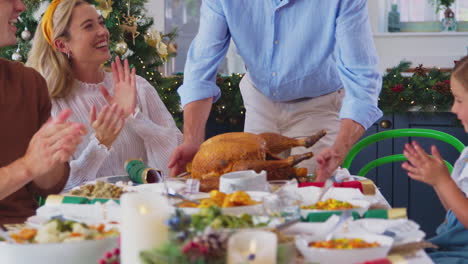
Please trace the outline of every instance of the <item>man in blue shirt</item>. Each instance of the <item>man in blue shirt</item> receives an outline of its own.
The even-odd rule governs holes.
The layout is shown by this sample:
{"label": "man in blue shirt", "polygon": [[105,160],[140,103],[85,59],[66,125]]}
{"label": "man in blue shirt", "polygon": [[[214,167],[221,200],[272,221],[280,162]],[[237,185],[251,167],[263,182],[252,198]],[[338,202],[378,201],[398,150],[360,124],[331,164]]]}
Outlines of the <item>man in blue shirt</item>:
{"label": "man in blue shirt", "polygon": [[378,97],[381,87],[381,77],[377,69],[377,58],[367,14],[367,0],[204,0],[202,4],[199,32],[190,47],[184,72],[184,83],[178,90],[184,110],[184,142],[174,151],[170,164],[173,175],[183,171],[186,163],[191,160],[204,139],[206,122],[213,102],[221,96],[220,90],[215,83],[217,69],[228,49],[230,38],[234,41],[247,69],[247,73],[240,85],[246,110],[245,132],[275,132],[290,136],[305,136],[326,128],[328,138],[321,139],[328,144],[315,151],[316,155],[318,180],[325,180],[339,166],[351,147],[382,114],[377,105]]}

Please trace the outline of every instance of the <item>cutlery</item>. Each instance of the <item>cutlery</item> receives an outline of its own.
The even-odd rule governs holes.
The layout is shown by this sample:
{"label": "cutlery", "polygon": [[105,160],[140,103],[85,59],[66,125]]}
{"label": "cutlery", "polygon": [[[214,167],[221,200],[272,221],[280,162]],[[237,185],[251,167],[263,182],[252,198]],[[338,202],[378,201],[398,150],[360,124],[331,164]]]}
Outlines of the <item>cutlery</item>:
{"label": "cutlery", "polygon": [[331,240],[338,229],[352,216],[352,212],[350,211],[343,211],[341,214],[339,219],[337,223],[329,230],[327,235],[325,237],[325,241]]}
{"label": "cutlery", "polygon": [[324,196],[333,186],[333,182],[330,178],[328,179],[327,179],[324,185],[321,189],[318,197],[317,202],[320,202]]}

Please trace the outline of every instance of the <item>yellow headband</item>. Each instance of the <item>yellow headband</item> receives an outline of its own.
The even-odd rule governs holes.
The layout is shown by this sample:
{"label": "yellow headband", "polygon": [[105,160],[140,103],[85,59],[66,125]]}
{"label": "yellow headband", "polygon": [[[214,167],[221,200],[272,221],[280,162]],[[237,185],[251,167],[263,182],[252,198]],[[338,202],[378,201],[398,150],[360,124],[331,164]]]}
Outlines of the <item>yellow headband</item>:
{"label": "yellow headband", "polygon": [[53,0],[45,12],[42,18],[42,21],[41,26],[43,34],[47,42],[51,45],[54,50],[55,48],[52,42],[53,40],[53,16],[56,9],[59,4],[60,4],[61,0]]}

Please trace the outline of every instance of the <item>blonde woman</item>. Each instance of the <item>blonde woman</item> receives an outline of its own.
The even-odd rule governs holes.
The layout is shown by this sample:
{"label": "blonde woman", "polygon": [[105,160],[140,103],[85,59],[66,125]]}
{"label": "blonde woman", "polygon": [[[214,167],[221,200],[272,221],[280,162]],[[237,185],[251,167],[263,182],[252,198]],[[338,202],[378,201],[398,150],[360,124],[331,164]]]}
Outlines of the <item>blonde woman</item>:
{"label": "blonde woman", "polygon": [[52,102],[52,115],[59,113],[62,109],[71,108],[74,113],[71,120],[88,124],[88,134],[76,151],[70,164],[71,174],[66,186],[66,190],[103,176],[125,174],[124,163],[128,158],[142,158],[149,166],[160,169],[165,177],[169,175],[167,165],[171,153],[183,138],[172,117],[160,99],[154,88],[143,78],[135,75],[135,70],[130,71],[127,60],[122,65],[118,56],[112,64],[112,73],[105,71],[101,65],[111,58],[109,51],[109,33],[102,18],[93,6],[81,0],[54,0],[46,11],[35,35],[27,64],[41,73],[47,82]]}

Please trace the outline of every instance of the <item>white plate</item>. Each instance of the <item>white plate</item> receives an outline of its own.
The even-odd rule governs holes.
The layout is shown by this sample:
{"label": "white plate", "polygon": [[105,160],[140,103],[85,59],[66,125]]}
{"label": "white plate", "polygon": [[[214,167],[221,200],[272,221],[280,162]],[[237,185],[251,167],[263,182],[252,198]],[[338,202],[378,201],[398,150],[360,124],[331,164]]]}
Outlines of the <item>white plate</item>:
{"label": "white plate", "polygon": [[[223,214],[238,215],[245,214],[243,213],[255,215],[263,212],[263,207],[262,203],[258,203],[260,204],[245,206],[240,206],[224,208],[221,208]],[[261,202],[264,196],[271,194],[267,192],[251,191],[245,192],[250,195],[253,201]],[[188,214],[195,214],[199,212],[201,208],[192,208],[188,207],[184,208],[180,207],[184,212]],[[209,193],[199,193],[197,194],[193,194],[188,198],[195,199],[201,199],[209,197]]]}
{"label": "white plate", "polygon": [[310,209],[301,209],[301,217],[306,218],[309,213],[333,212],[354,211],[358,213],[358,214],[362,216],[369,208],[370,207],[370,203],[368,201],[364,200],[349,200],[345,201],[348,202],[354,206],[356,206],[356,208],[345,209],[343,210],[330,210]]}
{"label": "white plate", "polygon": [[302,236],[296,237],[296,246],[304,257],[306,261],[310,262],[323,264],[350,263],[356,263],[374,259],[382,258],[386,257],[393,243],[393,239],[386,236],[368,234],[356,233],[343,233],[334,235],[334,238],[360,238],[368,242],[377,242],[382,246],[374,248],[352,249],[329,249],[308,247],[308,243],[310,242],[323,240],[323,237],[306,237]]}
{"label": "white plate", "polygon": [[[165,187],[163,183],[153,183],[151,184],[142,184],[134,186],[129,186],[124,189],[127,191],[144,192],[148,192],[165,193]],[[172,189],[176,192],[180,192],[185,186],[185,185],[186,184],[181,181],[167,181],[167,186]]]}
{"label": "white plate", "polygon": [[93,240],[77,241],[62,243],[36,244],[20,244],[0,243],[0,263],[17,264],[29,264],[33,263],[40,264],[61,264],[65,263],[70,264],[98,263],[99,259],[103,257],[107,251],[114,249],[117,245],[118,237],[112,237],[99,240]]}

